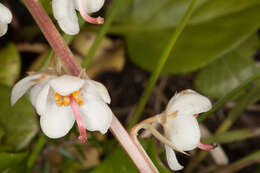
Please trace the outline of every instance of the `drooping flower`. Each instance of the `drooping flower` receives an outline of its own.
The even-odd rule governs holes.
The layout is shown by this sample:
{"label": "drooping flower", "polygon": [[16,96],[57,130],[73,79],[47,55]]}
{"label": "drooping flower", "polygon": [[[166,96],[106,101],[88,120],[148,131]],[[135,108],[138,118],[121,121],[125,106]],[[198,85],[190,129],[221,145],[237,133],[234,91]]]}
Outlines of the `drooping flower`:
{"label": "drooping flower", "polygon": [[101,83],[88,79],[81,79],[83,78],[67,75],[57,76],[44,73],[39,73],[28,76],[18,82],[13,88],[11,96],[11,103],[12,105],[27,92],[29,92],[30,100],[36,111],[40,116],[40,123],[42,131],[50,138],[59,138],[65,136],[70,131],[76,119],[80,135],[79,138],[82,143],[86,141],[86,129],[90,131],[99,131],[103,134],[107,132],[112,120],[112,112],[108,105],[111,100],[107,90]]}
{"label": "drooping flower", "polygon": [[59,25],[64,32],[70,35],[74,35],[78,33],[80,29],[79,28],[78,19],[77,15],[76,10],[80,11],[81,16],[88,22],[94,24],[102,24],[104,23],[104,19],[100,17],[94,18],[89,16],[88,14],[96,12],[100,10],[104,4],[104,0],[52,0],[52,4],[53,12],[55,18],[58,22]]}
{"label": "drooping flower", "polygon": [[12,15],[9,9],[2,4],[0,2],[0,37],[4,35],[7,31],[8,28],[8,24],[11,23],[12,17]]}
{"label": "drooping flower", "polygon": [[[175,151],[188,155],[189,154],[185,152],[198,148],[204,150],[209,150],[214,149],[217,145],[206,144],[200,143],[201,134],[200,130],[199,125],[196,119],[200,113],[206,112],[211,109],[212,105],[209,99],[192,90],[188,89],[181,92],[172,97],[169,102],[165,110],[158,114],[148,118],[135,125],[129,132],[137,146],[141,146],[137,138],[138,132],[142,129],[146,130],[142,136],[147,137],[151,134],[157,139],[165,145],[166,155],[167,161],[170,168],[171,169],[176,171],[184,168],[178,161],[176,157]],[[163,128],[165,134],[162,134],[156,129],[160,124]]]}
{"label": "drooping flower", "polygon": [[[204,144],[200,142],[201,135],[199,125],[196,119],[198,114],[209,111],[211,109],[212,105],[210,101],[207,97],[203,96],[192,90],[185,90],[172,97],[167,106],[165,113],[166,119],[167,119],[163,125],[166,137],[170,140],[175,147],[182,151],[189,151],[194,149],[198,147],[199,148],[205,150],[213,149],[213,145]],[[183,167],[178,161],[175,153],[173,149],[166,145],[165,145],[167,161],[169,166],[172,170],[179,170],[183,168]]]}

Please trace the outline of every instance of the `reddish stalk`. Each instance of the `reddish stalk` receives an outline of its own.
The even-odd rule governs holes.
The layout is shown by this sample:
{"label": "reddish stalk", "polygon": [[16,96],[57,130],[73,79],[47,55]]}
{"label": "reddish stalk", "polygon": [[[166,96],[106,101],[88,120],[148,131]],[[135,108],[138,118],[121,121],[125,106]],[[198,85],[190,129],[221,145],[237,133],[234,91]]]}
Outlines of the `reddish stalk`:
{"label": "reddish stalk", "polygon": [[74,57],[71,51],[68,47],[58,31],[46,12],[45,10],[39,2],[38,0],[24,0],[24,2],[27,7],[32,15],[39,26],[45,37],[55,52],[59,57],[63,63],[64,66],[68,71],[70,73],[73,75],[78,75],[80,72],[81,67],[80,66],[74,59]]}
{"label": "reddish stalk", "polygon": [[[38,0],[24,0],[24,2],[27,7],[38,24],[44,35],[54,50],[57,55],[59,56],[65,67],[72,75],[78,76],[81,72],[81,68],[74,58],[72,53],[64,41],[49,17],[42,6]],[[135,164],[141,173],[156,173],[158,172],[156,168],[152,163],[150,159],[143,151],[141,146],[136,145],[127,132],[116,117],[117,116],[113,115],[113,119],[111,125],[110,130],[128,154]]]}
{"label": "reddish stalk", "polygon": [[124,128],[114,114],[113,119],[111,125],[110,130],[117,139],[124,139],[122,140],[118,140],[120,143],[124,148],[135,164],[140,171],[140,172],[145,173],[159,173],[157,169],[154,165],[149,157],[146,153],[141,145],[135,137],[131,138],[127,131]]}

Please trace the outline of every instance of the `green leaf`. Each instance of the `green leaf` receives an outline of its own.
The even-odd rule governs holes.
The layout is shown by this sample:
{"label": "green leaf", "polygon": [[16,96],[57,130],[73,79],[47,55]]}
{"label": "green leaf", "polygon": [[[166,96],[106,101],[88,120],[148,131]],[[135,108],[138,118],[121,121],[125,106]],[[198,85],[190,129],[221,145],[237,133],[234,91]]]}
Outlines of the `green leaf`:
{"label": "green leaf", "polygon": [[10,168],[16,166],[20,163],[26,158],[27,154],[27,152],[22,152],[24,153],[0,153],[0,172],[3,172],[5,169]]}
{"label": "green leaf", "polygon": [[210,20],[215,19],[215,18],[231,14],[232,13],[238,12],[244,9],[249,8],[255,5],[259,5],[260,3],[260,1],[258,0],[213,0],[209,0],[206,2],[197,9],[194,14],[190,22],[190,24],[194,24],[207,21]]}
{"label": "green leaf", "polygon": [[213,98],[221,98],[233,89],[237,87],[244,81],[254,74],[256,71],[255,64],[253,59],[253,55],[259,47],[259,41],[256,34],[250,38],[242,44],[235,49],[231,51],[209,65],[199,72],[195,79],[195,88],[204,94]]}
{"label": "green leaf", "polygon": [[[185,29],[177,43],[167,62],[164,70],[164,74],[175,74],[191,72],[200,68],[215,60],[235,48],[244,41],[251,35],[256,32],[260,25],[260,12],[259,14],[260,5],[254,5],[256,1],[251,1],[247,3],[240,1],[235,6],[231,14],[226,7],[225,7],[226,11],[218,11],[212,12],[210,20],[206,17],[211,11],[207,9],[213,8],[211,3],[217,3],[215,0],[213,1],[208,1],[204,3],[201,0],[201,4],[197,9],[197,10],[201,9],[202,14],[198,13],[201,11],[195,11],[195,15],[202,16],[206,19],[199,17],[193,19],[199,21],[196,24],[188,25]],[[133,62],[145,69],[149,71],[153,71],[164,48],[168,44],[168,40],[175,28],[167,24],[177,21],[171,14],[168,17],[164,16],[165,24],[159,24],[155,22],[157,17],[161,15],[162,11],[170,13],[175,9],[184,11],[187,7],[190,1],[179,1],[179,5],[176,0],[168,1],[166,0],[162,1],[158,1],[158,6],[155,1],[153,4],[153,9],[160,8],[152,14],[148,12],[136,12],[135,8],[140,7],[134,4],[129,13],[129,24],[122,23],[114,26],[111,28],[110,32],[124,35],[126,40],[130,57]],[[224,1],[229,4],[225,4],[222,0],[221,6],[215,8],[219,8],[226,6],[230,6],[235,1]],[[131,16],[135,15],[139,16],[138,20]],[[135,0],[136,4],[141,3],[140,0]],[[203,9],[203,4],[210,7]],[[176,5],[174,8],[172,4]]]}
{"label": "green leaf", "polygon": [[13,85],[15,81],[18,77],[20,72],[21,67],[21,63],[20,56],[14,44],[13,43],[9,43],[7,46],[0,50],[0,84],[8,85],[9,86]]}
{"label": "green leaf", "polygon": [[15,150],[20,150],[24,148],[29,144],[31,140],[35,135],[38,129],[38,127],[36,117],[33,109],[30,103],[26,98],[22,98],[12,107],[11,108],[10,101],[10,97],[11,89],[7,87],[3,86],[0,85],[0,98],[3,102],[0,105],[0,125],[4,131],[5,132],[3,138],[2,143],[6,145],[10,146]]}
{"label": "green leaf", "polygon": [[[122,148],[118,148],[108,156],[107,157],[97,168],[90,172],[93,173],[102,173],[104,172],[109,173],[113,173],[117,172],[122,173],[130,173],[128,172],[135,173],[139,173],[139,172],[129,157]],[[150,157],[155,165],[158,169],[160,173],[170,173],[170,171],[162,165],[157,156],[156,155],[156,147],[153,141],[151,140],[148,140],[144,141],[143,145],[147,152]]]}
{"label": "green leaf", "polygon": [[[128,27],[137,26],[141,27],[146,25],[150,25],[154,28],[170,27],[174,27],[180,22],[181,18],[184,14],[191,0],[159,0],[161,1],[153,0],[127,0],[123,3],[118,15],[121,17],[116,18],[116,23],[128,25]],[[241,11],[247,8],[249,8],[255,5],[260,4],[259,0],[204,0],[199,0],[199,1],[192,17],[188,24],[196,24],[204,22],[220,17]]]}

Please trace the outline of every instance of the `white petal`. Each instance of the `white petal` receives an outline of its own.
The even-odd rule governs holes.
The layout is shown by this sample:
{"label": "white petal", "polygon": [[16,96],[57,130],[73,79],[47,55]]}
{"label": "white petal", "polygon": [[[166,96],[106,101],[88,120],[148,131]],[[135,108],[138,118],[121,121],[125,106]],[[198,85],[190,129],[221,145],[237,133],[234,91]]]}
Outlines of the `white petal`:
{"label": "white petal", "polygon": [[167,106],[166,111],[166,112],[168,115],[177,111],[178,111],[178,115],[189,114],[197,114],[209,111],[211,109],[212,105],[210,101],[207,97],[203,96],[196,92],[192,90],[185,90],[172,97]]}
{"label": "white petal", "polygon": [[[83,0],[83,5],[85,8],[86,13],[93,13],[98,11],[103,7],[105,0]],[[79,0],[74,0],[75,6],[77,10],[79,10],[78,1]]]}
{"label": "white petal", "polygon": [[35,107],[36,103],[37,97],[42,89],[43,89],[46,84],[40,83],[38,84],[37,84],[34,86],[32,88],[29,93],[30,100],[33,106]]}
{"label": "white petal", "polygon": [[193,149],[197,147],[200,141],[201,133],[200,134],[200,129],[198,123],[196,119],[193,115],[184,115],[182,116],[178,116],[174,118],[169,118],[166,125],[170,134],[170,139],[173,144],[178,148],[181,150],[186,151],[192,150]]}
{"label": "white petal", "polygon": [[84,90],[83,93],[84,95],[82,96],[86,99],[97,97],[99,97],[101,99],[106,103],[110,104],[111,100],[111,99],[108,92],[106,88],[103,84],[93,80],[86,80],[85,85],[84,83],[83,90]]}
{"label": "white petal", "polygon": [[[38,95],[36,100],[35,105],[36,110],[39,115],[44,115],[46,113],[47,109],[50,109],[46,106],[49,106],[47,105],[48,101],[48,96],[51,97],[51,95],[49,95],[50,85],[48,84],[46,84],[40,91]],[[53,95],[53,99],[54,101],[54,97]]]}
{"label": "white petal", "polygon": [[165,145],[166,154],[167,162],[171,170],[177,171],[183,169],[183,167],[178,161],[176,157],[176,155],[172,148],[168,147],[170,146]]}
{"label": "white petal", "polygon": [[36,84],[36,82],[32,80],[37,79],[41,77],[41,74],[35,74],[37,75],[28,76],[17,82],[14,86],[12,90],[11,97],[11,105],[14,105],[17,101],[19,99],[34,85]]}
{"label": "white petal", "polygon": [[75,6],[73,1],[71,0],[52,0],[52,2],[53,14],[56,20],[58,20],[58,23],[61,28],[64,32],[68,34],[73,35],[77,34],[79,31],[79,27],[77,15],[75,10]]}
{"label": "white petal", "polygon": [[12,19],[12,15],[9,9],[2,4],[0,2],[0,21],[6,24],[10,23]]}
{"label": "white petal", "polygon": [[84,124],[87,130],[92,131],[99,131],[103,134],[105,134],[110,126],[111,125],[112,117],[112,112],[108,105],[104,103],[104,102],[100,100],[101,101],[87,101],[82,105],[80,106],[80,110]]}
{"label": "white petal", "polygon": [[50,85],[53,89],[54,91],[63,96],[65,96],[71,94],[75,91],[79,90],[83,85],[85,82],[85,81],[77,77],[69,75],[64,75],[57,78],[53,79],[50,81]]}
{"label": "white petal", "polygon": [[7,24],[0,21],[0,37],[6,34],[8,27],[8,25]]}
{"label": "white petal", "polygon": [[40,120],[40,124],[42,129],[46,136],[47,136],[50,138],[59,138],[65,136],[73,126],[75,120],[71,109],[69,106],[63,106],[59,107],[53,102],[54,103],[49,103],[48,106],[47,112],[43,115],[41,116]]}
{"label": "white petal", "polygon": [[48,76],[47,78],[42,81],[42,82],[37,84],[31,88],[30,93],[29,91],[30,100],[33,106],[35,107],[36,105],[37,98],[40,92],[48,82],[49,80],[53,78],[54,77]]}
{"label": "white petal", "polygon": [[58,23],[60,27],[66,34],[71,35],[75,35],[79,33],[80,29],[77,21],[76,23],[73,19],[73,21],[69,20],[69,18],[61,18],[63,19],[59,19],[58,22]]}

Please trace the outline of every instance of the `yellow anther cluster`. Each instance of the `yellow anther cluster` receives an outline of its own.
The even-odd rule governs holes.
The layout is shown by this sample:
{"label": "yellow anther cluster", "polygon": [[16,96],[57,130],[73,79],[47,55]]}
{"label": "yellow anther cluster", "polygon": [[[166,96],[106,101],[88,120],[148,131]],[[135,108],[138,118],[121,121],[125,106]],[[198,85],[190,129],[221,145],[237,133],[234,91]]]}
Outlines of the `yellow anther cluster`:
{"label": "yellow anther cluster", "polygon": [[[55,93],[54,95],[56,102],[57,105],[60,106],[64,105],[65,106],[69,106],[70,104],[70,95],[64,96],[59,95],[61,94]],[[74,100],[75,100],[78,105],[82,105],[83,103],[83,101],[79,95],[79,91],[76,91],[72,93],[72,96]]]}
{"label": "yellow anther cluster", "polygon": [[82,99],[79,95],[79,91],[76,91],[72,93],[72,95],[74,99],[78,105],[82,105],[83,104],[83,100]]}
{"label": "yellow anther cluster", "polygon": [[200,115],[198,114],[197,114],[192,115],[196,118]]}
{"label": "yellow anther cluster", "polygon": [[54,94],[56,101],[56,103],[58,106],[62,106],[63,105],[62,96],[57,93]]}

